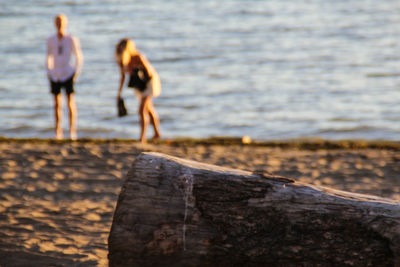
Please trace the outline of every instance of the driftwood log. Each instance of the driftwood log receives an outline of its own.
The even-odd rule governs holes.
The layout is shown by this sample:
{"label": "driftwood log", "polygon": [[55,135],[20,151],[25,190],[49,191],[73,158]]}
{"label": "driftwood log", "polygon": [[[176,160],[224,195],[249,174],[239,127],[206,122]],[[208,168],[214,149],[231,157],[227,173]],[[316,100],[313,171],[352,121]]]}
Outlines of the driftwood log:
{"label": "driftwood log", "polygon": [[396,201],[372,196],[350,193],[296,182],[288,178],[224,168],[177,158],[158,153],[143,153],[135,161],[124,182],[116,208],[109,237],[109,266],[327,266],[400,266],[400,203]]}

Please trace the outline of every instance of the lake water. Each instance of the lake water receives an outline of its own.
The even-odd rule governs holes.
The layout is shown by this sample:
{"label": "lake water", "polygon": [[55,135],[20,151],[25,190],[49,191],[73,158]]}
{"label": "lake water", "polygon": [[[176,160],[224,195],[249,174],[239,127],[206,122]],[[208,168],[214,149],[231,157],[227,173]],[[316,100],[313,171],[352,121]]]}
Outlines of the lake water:
{"label": "lake water", "polygon": [[[114,138],[137,138],[140,130],[136,113],[138,103],[130,89],[125,88],[123,94],[127,102],[129,117],[117,118],[115,101],[119,78],[119,71],[113,56],[115,44],[123,37],[133,38],[137,45],[159,72],[163,86],[162,94],[154,102],[160,116],[162,132],[165,138],[184,137],[235,136],[247,135],[261,140],[313,137],[332,139],[373,139],[400,140],[400,2],[396,0],[264,0],[202,0],[169,1],[163,0],[142,1],[122,0],[3,0],[0,4],[0,136],[17,137],[53,137],[52,99],[44,67],[46,38],[55,32],[53,21],[55,14],[63,11],[69,18],[69,32],[80,38],[85,61],[82,74],[76,84],[76,98],[79,111],[79,137]],[[64,128],[68,123],[65,115]]]}

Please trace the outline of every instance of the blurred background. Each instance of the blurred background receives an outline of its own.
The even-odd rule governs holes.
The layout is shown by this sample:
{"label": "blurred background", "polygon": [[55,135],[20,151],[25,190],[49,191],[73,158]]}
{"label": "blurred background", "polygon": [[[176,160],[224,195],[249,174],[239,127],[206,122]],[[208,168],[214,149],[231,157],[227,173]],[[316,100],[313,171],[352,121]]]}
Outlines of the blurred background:
{"label": "blurred background", "polygon": [[[47,37],[55,32],[53,20],[56,13],[64,12],[69,18],[68,31],[80,39],[84,57],[83,73],[76,82],[79,137],[114,138],[137,138],[140,130],[136,113],[138,104],[131,89],[125,88],[123,93],[130,116],[117,118],[116,98],[120,73],[114,59],[114,45],[123,37],[131,38],[159,72],[163,87],[162,95],[154,101],[160,116],[162,133],[165,138],[225,136],[248,136],[260,140],[318,137],[329,139],[373,139],[400,140],[400,6],[398,0],[323,0],[270,0],[176,1],[154,0],[150,1],[114,0],[14,0],[0,2],[0,136],[15,137],[53,137],[53,102],[44,68]],[[63,127],[67,129],[68,121],[65,113]]]}

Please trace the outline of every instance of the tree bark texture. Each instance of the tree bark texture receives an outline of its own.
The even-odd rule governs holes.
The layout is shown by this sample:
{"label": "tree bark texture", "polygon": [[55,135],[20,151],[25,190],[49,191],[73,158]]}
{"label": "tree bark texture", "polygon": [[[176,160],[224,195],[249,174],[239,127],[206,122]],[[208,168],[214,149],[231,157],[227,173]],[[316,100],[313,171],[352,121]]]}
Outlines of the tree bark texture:
{"label": "tree bark texture", "polygon": [[141,153],[135,161],[124,182],[116,208],[109,237],[109,266],[374,266],[400,266],[400,205],[398,201],[371,196],[352,193],[296,182],[291,179],[262,173],[254,173],[195,162],[158,153]]}

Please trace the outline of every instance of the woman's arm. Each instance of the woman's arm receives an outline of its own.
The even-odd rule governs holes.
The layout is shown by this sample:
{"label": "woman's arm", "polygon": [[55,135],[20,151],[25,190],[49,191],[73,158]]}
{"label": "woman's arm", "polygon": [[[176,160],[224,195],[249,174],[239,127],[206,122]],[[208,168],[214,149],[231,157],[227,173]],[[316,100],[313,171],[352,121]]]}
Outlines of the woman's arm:
{"label": "woman's arm", "polygon": [[142,66],[144,67],[148,74],[150,79],[154,76],[158,74],[151,64],[144,55],[140,54],[139,55],[139,59],[141,63]]}
{"label": "woman's arm", "polygon": [[120,65],[119,68],[120,66],[120,80],[118,92],[117,99],[118,101],[121,97],[121,93],[124,85],[125,77],[125,72],[123,66]]}

